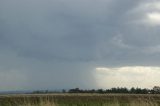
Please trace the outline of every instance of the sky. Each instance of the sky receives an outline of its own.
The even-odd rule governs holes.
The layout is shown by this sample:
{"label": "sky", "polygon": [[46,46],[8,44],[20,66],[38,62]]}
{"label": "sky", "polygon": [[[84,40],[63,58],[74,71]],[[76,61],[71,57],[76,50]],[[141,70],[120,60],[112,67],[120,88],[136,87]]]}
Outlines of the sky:
{"label": "sky", "polygon": [[107,89],[105,88],[120,87],[134,87],[151,88],[156,85],[159,86],[160,82],[160,60],[160,0],[0,0],[0,91],[19,90],[33,90],[46,89],[50,90],[57,89],[68,89],[77,87],[85,89],[100,88]]}

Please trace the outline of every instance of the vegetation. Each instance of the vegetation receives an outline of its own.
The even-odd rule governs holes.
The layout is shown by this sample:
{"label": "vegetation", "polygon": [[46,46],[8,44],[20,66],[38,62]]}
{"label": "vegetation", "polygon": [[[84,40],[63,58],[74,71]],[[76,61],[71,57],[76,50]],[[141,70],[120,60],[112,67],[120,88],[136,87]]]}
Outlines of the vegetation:
{"label": "vegetation", "polygon": [[123,93],[138,94],[144,94],[153,93],[157,93],[152,90],[147,89],[135,88],[128,89],[126,88],[121,88],[117,87],[119,88],[114,88],[103,90],[104,89],[93,90],[95,89],[89,90],[80,90],[79,88],[71,89],[67,92],[72,93]]}
{"label": "vegetation", "polygon": [[57,93],[98,93],[102,94],[109,93],[118,93],[133,94],[160,94],[160,87],[155,86],[153,89],[148,89],[144,88],[144,89],[139,88],[135,88],[133,87],[130,89],[123,87],[125,88],[121,87],[120,89],[120,87],[108,89],[104,90],[105,89],[96,89],[86,90],[77,88],[71,89],[68,90],[68,91],[64,89],[60,92],[59,90],[59,92],[57,91],[41,90],[32,92],[34,94],[42,94]]}
{"label": "vegetation", "polygon": [[160,95],[154,94],[114,94],[70,94],[66,93],[64,94],[36,94],[18,95],[10,95],[0,96],[0,106],[160,106]]}
{"label": "vegetation", "polygon": [[68,90],[63,89],[60,93],[60,91],[55,91],[43,90],[35,91],[29,94],[12,94],[6,95],[8,94],[2,95],[0,95],[0,106],[160,106],[160,87],[156,86],[152,89],[148,89],[134,88],[129,89],[125,88],[114,88],[103,90],[104,89],[100,89],[94,90],[96,89],[89,90],[85,90],[77,88],[72,89]]}

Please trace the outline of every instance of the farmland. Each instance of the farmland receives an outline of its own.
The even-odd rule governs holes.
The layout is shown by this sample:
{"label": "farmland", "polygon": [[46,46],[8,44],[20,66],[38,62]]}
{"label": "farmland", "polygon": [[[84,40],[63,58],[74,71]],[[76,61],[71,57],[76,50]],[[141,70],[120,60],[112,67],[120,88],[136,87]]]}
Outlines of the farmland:
{"label": "farmland", "polygon": [[27,94],[9,95],[1,95],[0,98],[0,106],[160,106],[160,95],[156,94],[70,94],[66,93],[64,94],[60,93],[62,94]]}

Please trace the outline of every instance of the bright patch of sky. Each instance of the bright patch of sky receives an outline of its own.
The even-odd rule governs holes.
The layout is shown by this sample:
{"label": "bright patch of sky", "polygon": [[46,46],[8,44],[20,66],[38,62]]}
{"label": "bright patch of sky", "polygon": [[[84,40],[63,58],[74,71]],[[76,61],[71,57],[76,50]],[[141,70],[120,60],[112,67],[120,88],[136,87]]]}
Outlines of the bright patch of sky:
{"label": "bright patch of sky", "polygon": [[123,67],[110,68],[104,67],[99,67],[95,69],[95,75],[97,82],[97,83],[100,88],[104,88],[121,87],[126,87],[130,88],[134,86],[135,87],[147,88],[151,88],[155,85],[159,85],[160,81],[160,67],[156,67],[142,66],[125,66]]}

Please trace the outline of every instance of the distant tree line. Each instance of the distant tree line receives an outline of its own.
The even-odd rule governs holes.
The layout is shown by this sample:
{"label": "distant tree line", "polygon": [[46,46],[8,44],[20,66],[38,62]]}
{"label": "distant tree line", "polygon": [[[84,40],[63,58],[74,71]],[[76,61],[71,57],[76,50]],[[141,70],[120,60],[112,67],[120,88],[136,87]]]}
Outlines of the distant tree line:
{"label": "distant tree line", "polygon": [[120,87],[108,89],[103,90],[105,89],[86,89],[88,90],[84,89],[77,88],[66,90],[64,89],[60,91],[56,91],[40,90],[38,92],[38,90],[31,93],[39,94],[40,93],[98,93],[102,94],[109,93],[119,93],[134,94],[160,94],[160,87],[156,86],[152,89],[151,89],[143,88],[145,89],[139,88],[135,88],[133,87],[129,89],[125,87]]}
{"label": "distant tree line", "polygon": [[77,88],[73,89],[71,89],[67,92],[70,93],[102,93],[100,94],[107,93],[123,93],[138,94],[144,94],[153,93],[157,93],[152,90],[148,89],[134,88],[133,86],[131,89],[123,88],[116,87],[118,88],[114,88],[103,90],[105,89],[100,89],[94,90],[96,89],[89,90],[85,90]]}

